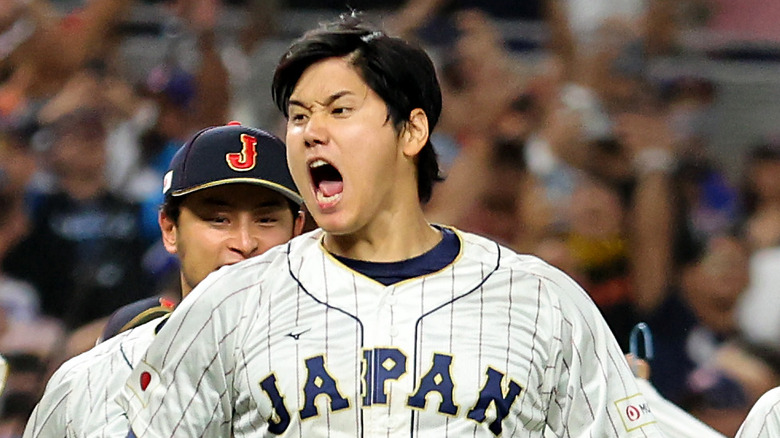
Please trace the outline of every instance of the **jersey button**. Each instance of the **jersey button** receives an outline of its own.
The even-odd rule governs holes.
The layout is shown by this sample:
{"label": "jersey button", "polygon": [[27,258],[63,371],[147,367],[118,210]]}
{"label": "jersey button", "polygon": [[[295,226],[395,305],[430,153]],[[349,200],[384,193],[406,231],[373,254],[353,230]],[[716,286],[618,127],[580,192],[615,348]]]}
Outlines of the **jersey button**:
{"label": "jersey button", "polygon": [[391,295],[390,297],[389,295],[386,301],[388,305],[392,306],[396,304],[397,303],[397,299],[396,297]]}
{"label": "jersey button", "polygon": [[389,331],[391,337],[397,337],[399,333],[399,331],[397,327],[393,326],[392,325]]}

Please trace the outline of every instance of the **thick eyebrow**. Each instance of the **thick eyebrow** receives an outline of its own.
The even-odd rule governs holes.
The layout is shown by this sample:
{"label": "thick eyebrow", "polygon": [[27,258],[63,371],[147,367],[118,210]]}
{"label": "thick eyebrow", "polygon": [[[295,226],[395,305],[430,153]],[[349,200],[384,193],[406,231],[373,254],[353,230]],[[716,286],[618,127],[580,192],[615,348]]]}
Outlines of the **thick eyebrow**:
{"label": "thick eyebrow", "polygon": [[[343,90],[328,96],[322,103],[314,101],[322,106],[327,106],[331,104],[335,101],[347,95],[354,95],[355,93],[351,91],[347,90]],[[310,110],[310,106],[305,105],[304,103],[298,100],[291,98],[288,102],[288,107],[293,106],[298,106]]]}

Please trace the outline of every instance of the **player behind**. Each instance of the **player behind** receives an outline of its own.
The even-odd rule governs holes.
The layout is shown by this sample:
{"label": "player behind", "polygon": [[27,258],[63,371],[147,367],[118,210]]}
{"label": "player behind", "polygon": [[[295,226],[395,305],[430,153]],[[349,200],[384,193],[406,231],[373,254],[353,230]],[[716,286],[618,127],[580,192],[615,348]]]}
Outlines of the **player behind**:
{"label": "player behind", "polygon": [[[165,248],[179,258],[182,296],[186,295],[212,271],[257,255],[300,234],[305,220],[299,206],[302,200],[288,170],[284,145],[280,139],[260,130],[235,124],[202,130],[180,149],[172,160],[164,181],[164,202],[158,216]],[[101,436],[125,436],[129,427],[124,411],[114,400],[164,320],[159,318],[125,331],[63,364],[50,380],[43,397],[28,422],[24,437]]]}
{"label": "player behind", "polygon": [[479,236],[426,222],[422,207],[438,177],[438,164],[429,138],[441,111],[441,95],[433,64],[422,49],[364,25],[356,17],[345,17],[297,39],[278,63],[273,82],[274,101],[287,117],[288,164],[309,210],[321,227],[261,256],[221,270],[201,283],[162,329],[121,393],[135,437],[195,436],[281,437],[368,436],[401,437],[548,437],[661,437],[617,342],[587,294],[568,277],[535,257],[523,256]]}

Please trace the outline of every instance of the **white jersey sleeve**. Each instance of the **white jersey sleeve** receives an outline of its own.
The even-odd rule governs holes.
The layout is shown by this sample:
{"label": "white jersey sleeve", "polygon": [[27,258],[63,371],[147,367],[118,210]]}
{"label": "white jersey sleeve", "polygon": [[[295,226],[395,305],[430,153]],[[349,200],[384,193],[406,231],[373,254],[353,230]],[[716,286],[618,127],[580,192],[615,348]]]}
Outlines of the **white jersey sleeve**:
{"label": "white jersey sleeve", "polygon": [[79,381],[81,372],[83,368],[94,362],[96,356],[93,348],[63,363],[51,377],[47,383],[44,393],[28,420],[23,436],[24,438],[43,437],[56,437],[75,436],[68,432],[72,419],[69,413],[75,398],[71,397],[73,383]]}
{"label": "white jersey sleeve", "polygon": [[764,394],[756,403],[750,411],[747,417],[734,438],[771,438],[780,436],[780,387],[777,387]]}
{"label": "white jersey sleeve", "polygon": [[540,315],[536,323],[540,335],[533,336],[533,342],[541,344],[540,350],[552,355],[547,366],[550,370],[547,378],[554,382],[550,390],[551,401],[547,410],[546,425],[555,436],[580,437],[653,437],[662,436],[649,405],[638,387],[624,355],[598,309],[584,290],[565,274],[542,261],[528,256],[517,256],[520,261],[511,263],[509,267],[524,273],[538,282]]}
{"label": "white jersey sleeve", "polygon": [[137,362],[154,336],[154,330],[161,320],[155,320],[125,332],[65,362],[54,374],[47,384],[45,392],[29,420],[25,430],[24,438],[41,437],[63,437],[116,436],[111,433],[127,433],[128,425],[124,411],[115,401],[115,397],[131,372],[133,363]]}
{"label": "white jersey sleeve", "polygon": [[[211,274],[195,288],[171,315],[127,380],[118,399],[119,403],[126,409],[133,434],[138,437],[210,436],[214,437],[231,436],[232,391],[230,377],[234,371],[231,361],[236,342],[235,338],[238,312],[230,310],[242,306],[243,292],[253,286],[251,277],[234,275],[233,266],[226,266]],[[256,264],[264,264],[254,259],[246,262]]]}
{"label": "white jersey sleeve", "polygon": [[23,438],[28,438],[49,436],[56,437],[63,437],[67,436],[65,432],[67,425],[67,421],[66,413],[70,391],[70,380],[63,368],[60,368],[52,377],[47,384],[44,394],[36,406],[27,423],[24,431]]}

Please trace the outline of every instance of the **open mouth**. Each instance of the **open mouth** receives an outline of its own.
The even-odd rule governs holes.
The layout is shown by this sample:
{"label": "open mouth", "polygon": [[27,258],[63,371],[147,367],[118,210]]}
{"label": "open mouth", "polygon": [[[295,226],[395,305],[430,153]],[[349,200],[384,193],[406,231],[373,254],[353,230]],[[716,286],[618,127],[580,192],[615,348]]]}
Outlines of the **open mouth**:
{"label": "open mouth", "polygon": [[317,201],[322,204],[331,204],[339,200],[343,191],[343,178],[339,171],[331,164],[321,159],[318,159],[309,164],[311,177]]}

